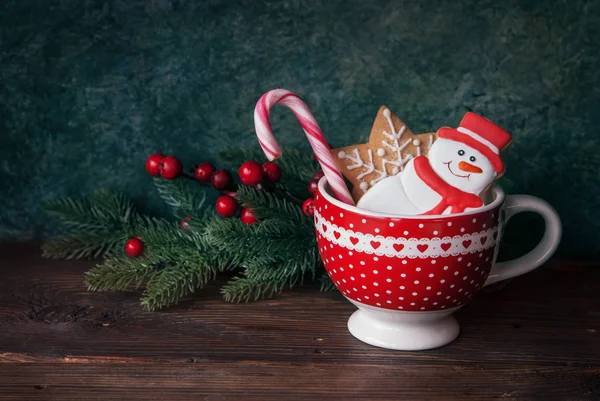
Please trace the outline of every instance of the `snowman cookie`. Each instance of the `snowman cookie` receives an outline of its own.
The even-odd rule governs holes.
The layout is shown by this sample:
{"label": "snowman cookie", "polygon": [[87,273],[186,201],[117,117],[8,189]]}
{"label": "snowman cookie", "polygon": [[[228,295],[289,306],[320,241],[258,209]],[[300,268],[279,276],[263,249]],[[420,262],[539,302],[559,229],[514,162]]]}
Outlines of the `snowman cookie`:
{"label": "snowman cookie", "polygon": [[421,155],[410,159],[399,174],[381,180],[363,195],[356,206],[364,209],[389,214],[420,215],[432,215],[458,213],[484,206],[483,201],[479,196],[492,182],[503,174],[505,169],[500,154],[510,143],[511,137],[505,130],[492,122],[474,113],[470,112],[465,115],[457,128],[446,127],[440,128],[436,134],[437,138],[428,150],[427,156]]}
{"label": "snowman cookie", "polygon": [[353,186],[352,195],[355,202],[359,200],[369,189],[388,177],[394,176],[403,171],[408,162],[417,156],[426,155],[435,139],[435,133],[416,135],[393,113],[384,105],[379,110],[371,130],[368,143],[333,149],[332,154],[343,175],[350,181]]}

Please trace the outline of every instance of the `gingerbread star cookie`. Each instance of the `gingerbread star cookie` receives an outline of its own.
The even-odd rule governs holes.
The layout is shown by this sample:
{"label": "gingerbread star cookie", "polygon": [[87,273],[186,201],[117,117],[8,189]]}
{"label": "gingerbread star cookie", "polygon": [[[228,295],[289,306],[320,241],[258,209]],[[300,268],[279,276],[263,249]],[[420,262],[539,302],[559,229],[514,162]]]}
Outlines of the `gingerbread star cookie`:
{"label": "gingerbread star cookie", "polygon": [[386,106],[382,106],[379,110],[371,130],[369,141],[365,144],[354,145],[333,149],[332,153],[342,173],[353,185],[352,196],[356,203],[373,185],[387,177],[399,174],[403,169],[406,163],[413,158],[420,155],[426,155],[436,137],[436,133],[429,133],[416,135],[394,114]]}

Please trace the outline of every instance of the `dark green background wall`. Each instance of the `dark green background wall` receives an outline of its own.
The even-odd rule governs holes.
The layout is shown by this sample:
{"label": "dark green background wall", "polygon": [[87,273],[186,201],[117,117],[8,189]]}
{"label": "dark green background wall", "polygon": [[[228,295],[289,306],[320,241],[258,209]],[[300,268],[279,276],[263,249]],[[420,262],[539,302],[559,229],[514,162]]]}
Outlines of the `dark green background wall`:
{"label": "dark green background wall", "polygon": [[[600,122],[600,3],[596,1],[389,1],[339,0],[317,1],[178,1],[156,0],[83,1],[3,0],[0,12],[0,238],[28,238],[44,235],[40,202],[57,196],[85,194],[99,187],[120,188],[151,207],[156,207],[151,181],[143,167],[145,157],[156,150],[177,155],[187,164],[214,158],[215,150],[232,143],[255,146],[252,113],[257,98],[267,90],[282,86],[301,94],[310,105],[333,146],[354,143],[358,137],[367,135],[379,105],[386,104],[418,132],[454,123],[465,106],[502,125],[514,135],[514,143],[506,156],[508,171],[500,183],[510,193],[528,193],[545,198],[558,209],[565,223],[565,236],[560,253],[567,256],[586,256],[599,253],[600,205],[600,142],[597,128]],[[280,110],[274,113],[274,127],[283,144],[306,147],[306,140],[290,113]],[[521,232],[516,243],[533,236]]]}

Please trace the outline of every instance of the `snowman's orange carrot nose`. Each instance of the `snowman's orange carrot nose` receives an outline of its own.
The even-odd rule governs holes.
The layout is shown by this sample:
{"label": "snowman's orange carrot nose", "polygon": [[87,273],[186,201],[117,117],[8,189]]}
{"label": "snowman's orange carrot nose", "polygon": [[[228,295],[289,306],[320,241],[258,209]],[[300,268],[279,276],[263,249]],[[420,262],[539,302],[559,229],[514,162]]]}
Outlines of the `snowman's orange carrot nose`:
{"label": "snowman's orange carrot nose", "polygon": [[466,162],[462,161],[460,161],[458,165],[458,168],[463,171],[471,173],[483,173],[482,169],[476,166]]}

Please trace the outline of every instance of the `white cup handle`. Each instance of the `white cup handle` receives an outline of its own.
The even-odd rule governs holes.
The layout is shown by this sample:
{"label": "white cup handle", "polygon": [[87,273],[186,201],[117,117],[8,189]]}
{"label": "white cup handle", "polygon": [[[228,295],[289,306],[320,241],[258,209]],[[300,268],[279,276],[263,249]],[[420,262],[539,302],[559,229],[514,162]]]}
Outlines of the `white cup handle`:
{"label": "white cup handle", "polygon": [[[543,217],[545,224],[545,231],[541,240],[533,250],[526,254],[515,259],[495,264],[492,268],[487,280],[484,285],[485,286],[504,280],[530,272],[541,265],[549,259],[555,251],[561,239],[562,229],[560,219],[554,208],[544,200],[532,196],[524,195],[508,195],[502,208],[505,214],[505,220],[501,228],[506,224],[511,217],[518,213],[528,211],[536,212]],[[502,233],[499,233],[499,241],[501,238]]]}

